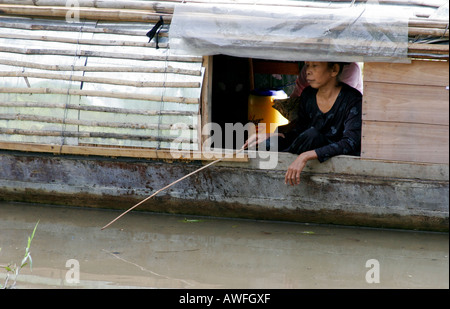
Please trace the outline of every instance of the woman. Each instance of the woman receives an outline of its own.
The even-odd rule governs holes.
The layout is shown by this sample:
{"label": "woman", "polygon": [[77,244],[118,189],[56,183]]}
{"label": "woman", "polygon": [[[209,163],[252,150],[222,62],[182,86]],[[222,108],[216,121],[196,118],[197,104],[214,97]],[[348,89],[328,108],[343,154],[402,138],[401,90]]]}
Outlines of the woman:
{"label": "woman", "polygon": [[268,140],[277,140],[279,149],[299,155],[289,167],[285,176],[285,183],[292,185],[299,184],[301,172],[309,160],[317,159],[322,162],[336,155],[359,155],[361,142],[361,122],[362,96],[359,91],[341,82],[339,76],[343,69],[344,64],[336,62],[306,62],[306,79],[310,86],[306,87],[299,98],[299,105],[298,118],[294,128],[284,133],[272,133],[252,135],[243,147],[250,146]]}

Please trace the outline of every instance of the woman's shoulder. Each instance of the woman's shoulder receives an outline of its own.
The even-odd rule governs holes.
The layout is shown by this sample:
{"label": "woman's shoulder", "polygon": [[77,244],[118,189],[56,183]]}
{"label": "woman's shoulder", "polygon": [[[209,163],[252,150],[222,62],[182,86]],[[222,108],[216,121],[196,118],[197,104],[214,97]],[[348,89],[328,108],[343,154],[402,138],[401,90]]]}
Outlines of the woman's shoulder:
{"label": "woman's shoulder", "polygon": [[359,90],[348,85],[349,84],[342,83],[342,89],[341,91],[347,95],[352,97],[353,98],[358,98],[362,99],[362,95]]}

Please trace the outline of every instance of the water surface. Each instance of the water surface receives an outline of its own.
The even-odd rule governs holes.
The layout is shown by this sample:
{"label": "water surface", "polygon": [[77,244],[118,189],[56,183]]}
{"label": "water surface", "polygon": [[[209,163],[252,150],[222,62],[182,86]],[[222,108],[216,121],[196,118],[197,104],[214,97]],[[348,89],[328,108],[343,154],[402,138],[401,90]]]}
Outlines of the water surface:
{"label": "water surface", "polygon": [[[93,209],[59,207],[43,205],[0,202],[0,266],[13,261],[19,263],[25,251],[27,240],[35,225],[39,221],[35,237],[31,246],[33,265],[32,272],[27,266],[18,278],[16,288],[126,288],[237,289],[284,289],[323,288],[332,289],[353,288],[364,289],[387,288],[449,288],[448,233],[439,233],[359,228],[276,222],[241,220],[131,212],[105,230],[100,229],[122,212]],[[0,272],[0,283],[4,283],[5,273],[2,268]],[[370,260],[375,260],[377,264],[365,264]]]}

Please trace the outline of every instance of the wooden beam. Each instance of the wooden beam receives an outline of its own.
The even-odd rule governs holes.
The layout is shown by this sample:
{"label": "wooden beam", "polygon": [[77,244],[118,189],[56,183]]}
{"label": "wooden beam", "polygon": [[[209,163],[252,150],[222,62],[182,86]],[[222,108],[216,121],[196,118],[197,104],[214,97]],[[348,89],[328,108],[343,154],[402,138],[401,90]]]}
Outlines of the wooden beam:
{"label": "wooden beam", "polygon": [[0,142],[0,149],[6,150],[32,152],[37,152],[70,155],[87,155],[113,157],[125,157],[147,159],[178,160],[191,160],[212,161],[225,156],[224,161],[241,162],[248,162],[248,155],[242,153],[237,156],[228,153],[214,152],[207,153],[203,152],[195,151],[161,150],[145,148],[124,148],[81,146],[59,145],[54,145],[27,143],[4,142]]}

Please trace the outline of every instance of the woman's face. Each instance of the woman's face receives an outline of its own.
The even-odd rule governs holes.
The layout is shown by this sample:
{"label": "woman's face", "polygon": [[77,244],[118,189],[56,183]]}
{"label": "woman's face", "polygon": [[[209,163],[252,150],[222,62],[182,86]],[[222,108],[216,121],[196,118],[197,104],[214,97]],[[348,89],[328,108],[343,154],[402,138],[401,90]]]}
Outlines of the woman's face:
{"label": "woman's face", "polygon": [[326,85],[332,81],[335,85],[335,78],[338,74],[335,67],[331,68],[328,67],[328,62],[305,62],[306,68],[306,80],[312,87],[317,89],[322,87]]}

